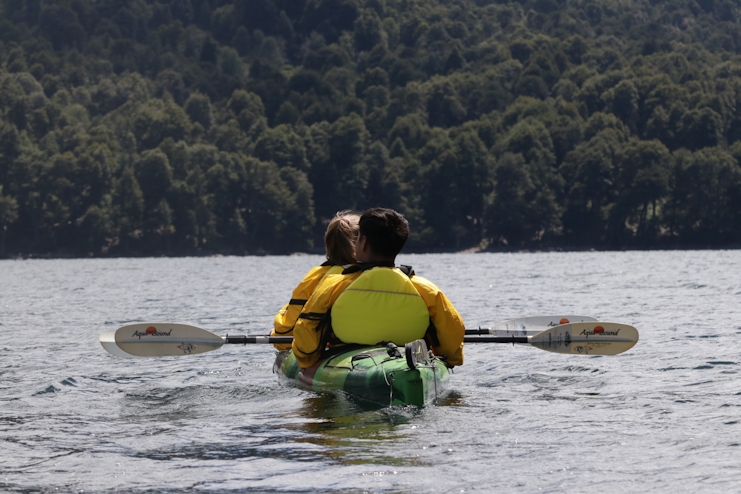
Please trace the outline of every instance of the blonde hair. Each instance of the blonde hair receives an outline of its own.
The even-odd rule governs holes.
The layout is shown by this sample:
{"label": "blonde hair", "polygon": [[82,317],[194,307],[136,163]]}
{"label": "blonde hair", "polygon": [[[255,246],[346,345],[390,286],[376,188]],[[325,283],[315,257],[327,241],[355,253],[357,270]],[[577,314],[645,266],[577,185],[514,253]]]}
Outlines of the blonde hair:
{"label": "blonde hair", "polygon": [[345,210],[337,213],[333,219],[329,222],[325,235],[326,256],[328,260],[340,265],[356,263],[354,246],[356,238],[358,234],[358,224],[360,216],[356,212],[349,210]]}

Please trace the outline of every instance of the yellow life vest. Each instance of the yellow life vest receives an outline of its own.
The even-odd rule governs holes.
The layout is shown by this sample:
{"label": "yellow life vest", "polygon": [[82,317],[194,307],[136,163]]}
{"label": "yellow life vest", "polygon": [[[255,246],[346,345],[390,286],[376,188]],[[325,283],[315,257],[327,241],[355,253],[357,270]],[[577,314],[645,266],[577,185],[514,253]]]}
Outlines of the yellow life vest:
{"label": "yellow life vest", "polygon": [[[313,268],[293,291],[291,300],[281,308],[274,318],[274,327],[270,334],[274,336],[289,336],[293,334],[293,329],[300,314],[305,304],[321,281],[328,275],[342,273],[344,267],[340,265],[332,265],[325,263],[323,265]],[[277,350],[287,350],[291,349],[291,343],[285,344],[273,344]]]}
{"label": "yellow life vest", "polygon": [[334,335],[343,342],[372,345],[381,342],[393,342],[399,346],[424,337],[430,323],[430,315],[426,304],[407,275],[397,268],[375,267],[364,272],[339,295],[331,310],[331,322]]}
{"label": "yellow life vest", "polygon": [[341,265],[332,265],[327,272],[323,274],[319,281],[323,280],[327,275],[336,274],[341,274],[345,268],[345,266]]}

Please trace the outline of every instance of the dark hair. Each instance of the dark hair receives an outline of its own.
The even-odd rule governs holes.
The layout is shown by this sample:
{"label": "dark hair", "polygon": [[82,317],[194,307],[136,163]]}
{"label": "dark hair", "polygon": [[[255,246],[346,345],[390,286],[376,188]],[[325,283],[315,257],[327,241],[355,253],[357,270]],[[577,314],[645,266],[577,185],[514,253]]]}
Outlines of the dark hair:
{"label": "dark hair", "polygon": [[328,225],[325,236],[326,257],[331,261],[342,265],[347,264],[356,263],[354,245],[358,232],[358,225],[359,215],[353,211],[349,210],[345,210],[337,213]]}
{"label": "dark hair", "polygon": [[409,228],[407,220],[399,213],[391,209],[378,207],[369,209],[361,215],[359,223],[359,234],[367,238],[371,251],[376,255],[389,259],[393,259],[401,251],[407,240],[409,233]]}

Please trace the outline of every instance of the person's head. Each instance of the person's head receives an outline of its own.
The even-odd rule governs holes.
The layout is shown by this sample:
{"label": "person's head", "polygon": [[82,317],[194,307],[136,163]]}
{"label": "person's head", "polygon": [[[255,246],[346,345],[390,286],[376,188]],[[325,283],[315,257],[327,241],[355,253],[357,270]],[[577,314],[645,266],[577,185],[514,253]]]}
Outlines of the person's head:
{"label": "person's head", "polygon": [[355,263],[355,243],[358,232],[359,215],[353,211],[345,210],[337,213],[333,219],[329,222],[325,235],[326,258],[333,262],[342,265]]}
{"label": "person's head", "polygon": [[399,213],[391,209],[383,208],[372,208],[362,214],[359,221],[359,234],[356,243],[356,256],[359,262],[380,261],[393,261],[405,244],[409,234],[409,228],[407,220]]}

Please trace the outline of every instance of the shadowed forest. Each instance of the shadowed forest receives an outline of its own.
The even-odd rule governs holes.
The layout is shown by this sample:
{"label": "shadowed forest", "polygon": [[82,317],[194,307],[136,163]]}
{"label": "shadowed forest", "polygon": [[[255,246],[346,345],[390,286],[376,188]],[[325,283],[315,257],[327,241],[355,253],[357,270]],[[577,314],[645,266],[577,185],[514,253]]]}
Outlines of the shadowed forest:
{"label": "shadowed forest", "polygon": [[413,230],[406,251],[737,247],[741,242],[741,16],[737,1],[723,0],[1,0],[0,5],[0,256],[98,256],[293,253],[322,251],[325,225],[337,210],[385,206],[404,212]]}

